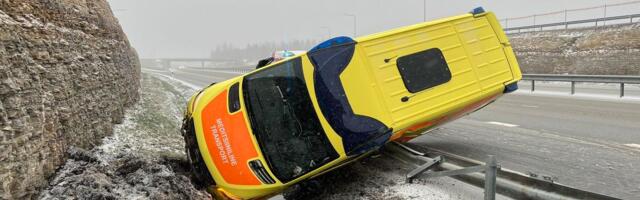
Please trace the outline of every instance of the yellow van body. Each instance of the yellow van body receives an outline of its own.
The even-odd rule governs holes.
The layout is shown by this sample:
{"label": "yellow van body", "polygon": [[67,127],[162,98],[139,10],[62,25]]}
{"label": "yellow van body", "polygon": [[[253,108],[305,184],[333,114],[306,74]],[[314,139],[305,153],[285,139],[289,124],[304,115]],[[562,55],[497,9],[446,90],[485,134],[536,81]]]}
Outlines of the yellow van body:
{"label": "yellow van body", "polygon": [[[253,199],[269,197],[278,193],[292,185],[327,172],[364,156],[376,149],[351,155],[343,144],[346,139],[335,130],[318,101],[313,60],[305,53],[264,67],[247,74],[216,84],[204,89],[190,99],[185,117],[192,121],[195,138],[197,142],[197,151],[215,184],[209,190],[218,198],[233,199]],[[339,78],[353,113],[376,119],[392,131],[391,136],[385,140],[405,142],[435,127],[474,111],[491,102],[509,90],[522,76],[515,56],[506,36],[493,13],[489,12],[466,14],[423,23],[361,37],[355,39],[355,48],[351,59]],[[234,85],[239,85],[240,94],[244,94],[243,88],[244,78],[297,59],[301,64],[301,68],[311,101],[323,130],[338,156],[334,159],[292,180],[284,182],[275,177],[274,183],[265,183],[263,179],[256,178],[258,174],[247,167],[252,160],[268,163],[256,137],[246,107],[246,98],[239,97],[240,106],[237,111],[222,110],[218,115],[236,115],[240,120],[229,122],[218,119],[218,127],[226,123],[226,129],[212,128],[207,121],[210,114],[208,107],[219,98],[226,98]],[[401,57],[434,48],[440,49],[451,74],[450,80],[436,86],[417,92],[409,92],[399,71],[396,60]],[[215,161],[221,156],[230,159],[234,167],[242,167],[237,169],[227,166],[220,166],[220,161]],[[234,138],[241,133],[229,132],[239,130],[236,126],[248,127],[242,132],[248,132],[243,140]],[[265,163],[266,176],[277,177],[269,165]],[[211,129],[217,134],[222,131],[227,131],[228,135],[216,135],[212,140],[208,134]],[[227,172],[223,170],[233,170],[238,172]]]}
{"label": "yellow van body", "polygon": [[[442,19],[358,38],[357,53],[359,59],[355,59],[354,67],[347,67],[341,78],[345,82],[364,82],[371,83],[370,87],[360,87],[356,84],[345,84],[347,94],[355,112],[370,116],[375,116],[386,124],[403,131],[396,132],[393,138],[408,137],[415,137],[415,135],[399,135],[409,132],[417,134],[424,133],[424,131],[410,131],[411,127],[433,121],[425,129],[440,124],[434,121],[450,121],[454,114],[474,103],[491,100],[502,94],[506,86],[521,80],[522,75],[514,53],[507,37],[494,14],[488,12],[475,15],[469,14]],[[430,48],[441,48],[450,69],[452,77],[449,82],[416,94],[409,93],[403,84],[395,63],[385,63],[383,59],[410,54]],[[377,98],[368,98],[358,93],[378,93]],[[401,97],[412,97],[408,104],[400,101]]]}

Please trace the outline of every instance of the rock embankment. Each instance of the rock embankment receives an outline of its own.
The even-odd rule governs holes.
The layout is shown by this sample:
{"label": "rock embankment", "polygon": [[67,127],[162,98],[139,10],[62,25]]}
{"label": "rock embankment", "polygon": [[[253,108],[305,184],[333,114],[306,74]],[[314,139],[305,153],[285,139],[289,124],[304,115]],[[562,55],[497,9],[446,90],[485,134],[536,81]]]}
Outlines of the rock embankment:
{"label": "rock embankment", "polygon": [[113,129],[113,124],[122,122],[125,108],[137,102],[140,73],[138,58],[105,0],[0,0],[0,198],[9,199],[34,197],[47,184],[47,180],[66,159],[66,152],[71,147],[90,149],[100,143],[102,138],[111,134]]}
{"label": "rock embankment", "polygon": [[604,27],[536,32],[509,34],[509,36],[523,73],[566,74],[616,75],[640,75],[640,23],[613,25]]}
{"label": "rock embankment", "polygon": [[126,112],[124,123],[115,126],[113,135],[105,138],[103,144],[91,150],[85,150],[78,148],[70,148],[68,152],[70,156],[66,163],[58,171],[40,195],[39,199],[167,199],[183,199],[204,200],[213,198],[205,191],[205,186],[193,184],[190,171],[191,167],[184,152],[184,140],[179,131],[184,109],[188,99],[195,91],[168,79],[160,79],[143,73],[142,78],[140,101]]}

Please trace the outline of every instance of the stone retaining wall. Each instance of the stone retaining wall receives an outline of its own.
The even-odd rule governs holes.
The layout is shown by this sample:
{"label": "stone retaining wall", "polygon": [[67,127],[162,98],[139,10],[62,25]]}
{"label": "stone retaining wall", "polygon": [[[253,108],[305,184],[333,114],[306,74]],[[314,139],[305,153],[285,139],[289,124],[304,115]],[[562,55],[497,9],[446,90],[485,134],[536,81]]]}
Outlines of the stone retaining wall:
{"label": "stone retaining wall", "polygon": [[105,0],[0,0],[0,199],[30,198],[36,195],[59,166],[65,161],[67,148],[74,146],[87,149],[99,144],[102,138],[112,133],[112,125],[122,121],[125,108],[135,103],[138,97],[140,70],[138,58]]}
{"label": "stone retaining wall", "polygon": [[523,73],[568,74],[614,75],[640,75],[640,24],[614,25],[603,27],[523,33],[511,34],[509,36]]}

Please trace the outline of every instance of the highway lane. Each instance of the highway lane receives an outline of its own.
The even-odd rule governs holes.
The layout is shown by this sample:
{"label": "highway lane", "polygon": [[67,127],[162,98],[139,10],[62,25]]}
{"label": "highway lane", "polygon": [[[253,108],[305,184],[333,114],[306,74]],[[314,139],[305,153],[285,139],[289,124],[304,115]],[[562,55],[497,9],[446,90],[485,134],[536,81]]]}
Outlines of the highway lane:
{"label": "highway lane", "polygon": [[173,72],[154,69],[143,69],[143,72],[150,73],[161,74],[178,80],[186,83],[195,87],[194,89],[198,89],[203,88],[215,82],[219,82],[241,75],[241,73],[235,72],[206,71],[186,70],[174,70]]}
{"label": "highway lane", "polygon": [[488,106],[480,112],[475,113],[467,118],[482,121],[507,123],[517,125],[521,128],[536,130],[541,130],[567,137],[572,137],[597,141],[604,141],[622,144],[633,142],[640,143],[640,134],[633,134],[640,129],[640,102],[632,101],[613,101],[589,99],[552,97],[531,95],[508,95],[498,100],[494,105]]}
{"label": "highway lane", "polygon": [[460,120],[455,121],[410,142],[417,145],[436,149],[484,161],[487,155],[496,155],[502,166],[517,171],[551,177],[560,183],[621,198],[630,199],[640,197],[640,149],[632,144],[640,144],[640,106],[639,102],[607,101],[601,100],[515,94],[506,96],[489,106]]}
{"label": "highway lane", "polygon": [[[632,199],[640,196],[640,146],[640,134],[640,101],[612,98],[606,99],[564,95],[538,95],[523,91],[505,96],[486,108],[459,120],[455,121],[410,142],[425,147],[442,150],[483,161],[487,155],[496,155],[503,167],[526,173],[550,177],[563,184],[627,199]],[[173,78],[201,87],[230,78],[239,74],[204,71],[183,70],[173,72]],[[615,88],[600,87],[596,85],[587,85],[595,95],[608,95],[615,94]],[[558,92],[566,87],[558,84],[542,84],[536,88],[542,91]]]}

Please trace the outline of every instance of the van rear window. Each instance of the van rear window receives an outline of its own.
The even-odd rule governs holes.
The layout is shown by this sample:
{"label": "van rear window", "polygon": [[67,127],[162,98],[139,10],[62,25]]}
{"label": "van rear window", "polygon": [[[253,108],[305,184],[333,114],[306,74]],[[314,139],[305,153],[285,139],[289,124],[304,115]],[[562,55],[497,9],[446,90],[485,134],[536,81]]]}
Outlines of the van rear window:
{"label": "van rear window", "polygon": [[412,93],[416,93],[436,86],[448,82],[451,78],[451,73],[441,50],[437,48],[433,48],[420,52],[400,57],[397,61],[397,66],[407,90]]}

